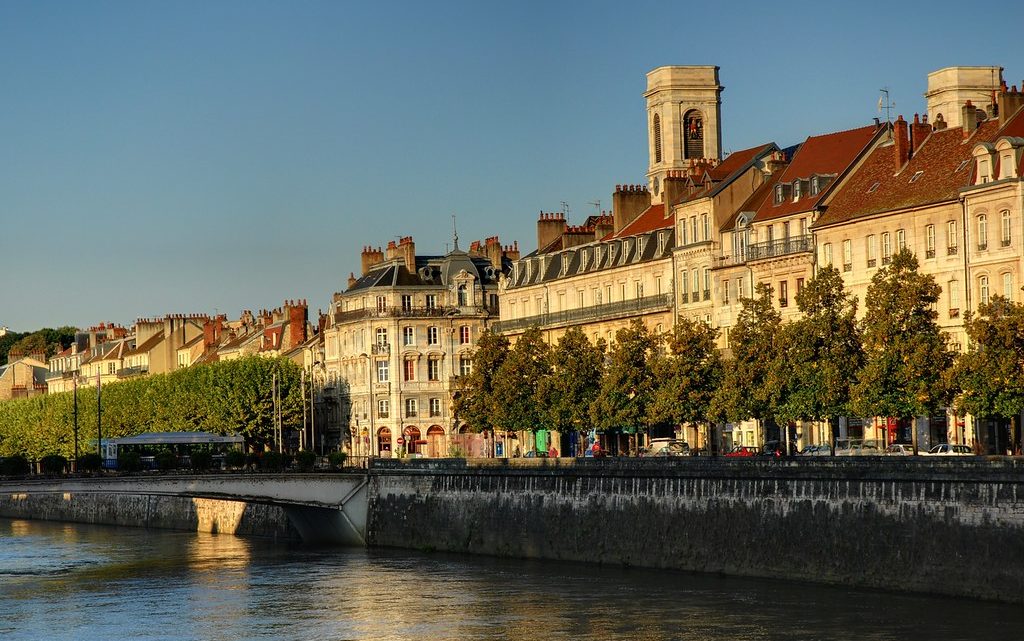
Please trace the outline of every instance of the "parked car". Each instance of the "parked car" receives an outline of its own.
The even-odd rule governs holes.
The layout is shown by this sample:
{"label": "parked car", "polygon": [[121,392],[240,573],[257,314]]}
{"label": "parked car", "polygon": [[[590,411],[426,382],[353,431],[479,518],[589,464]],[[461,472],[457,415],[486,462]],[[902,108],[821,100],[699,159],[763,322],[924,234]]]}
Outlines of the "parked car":
{"label": "parked car", "polygon": [[723,456],[728,457],[753,457],[757,455],[757,449],[749,446],[737,446]]}
{"label": "parked car", "polygon": [[[778,457],[787,455],[786,444],[779,441],[769,441],[764,444],[761,450],[757,455],[760,456],[771,456]],[[795,441],[790,441],[789,453],[794,454],[798,453],[799,449]]]}
{"label": "parked car", "polygon": [[836,456],[852,456],[875,455],[882,455],[883,453],[876,440],[853,439],[837,440],[836,452]]}
{"label": "parked car", "polygon": [[913,455],[913,447],[909,444],[901,444],[895,443],[889,445],[886,449],[886,454],[892,456],[906,456]]}
{"label": "parked car", "polygon": [[686,442],[671,438],[657,438],[650,441],[650,446],[643,451],[641,455],[652,457],[661,457],[690,456],[690,447]]}
{"label": "parked car", "polygon": [[831,456],[832,451],[831,449],[831,445],[826,443],[820,444],[813,444],[806,446],[803,450],[799,452],[799,456]]}
{"label": "parked car", "polygon": [[973,450],[968,445],[962,445],[943,443],[932,447],[928,452],[922,454],[933,456],[974,456]]}

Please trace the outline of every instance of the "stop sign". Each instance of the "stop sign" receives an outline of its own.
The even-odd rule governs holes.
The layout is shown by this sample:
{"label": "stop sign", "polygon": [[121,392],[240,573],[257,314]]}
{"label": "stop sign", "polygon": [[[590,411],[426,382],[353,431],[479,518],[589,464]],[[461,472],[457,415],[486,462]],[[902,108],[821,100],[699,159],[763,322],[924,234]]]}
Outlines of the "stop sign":
{"label": "stop sign", "polygon": [[398,437],[397,440],[397,444],[399,445],[403,445],[404,443],[404,438],[400,437]]}

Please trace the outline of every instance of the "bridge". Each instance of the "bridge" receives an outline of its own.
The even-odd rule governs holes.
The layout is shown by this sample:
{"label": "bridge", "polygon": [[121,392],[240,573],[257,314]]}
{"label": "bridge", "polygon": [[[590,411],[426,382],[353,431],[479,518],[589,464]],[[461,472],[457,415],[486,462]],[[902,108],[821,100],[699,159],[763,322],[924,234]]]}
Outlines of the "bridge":
{"label": "bridge", "polygon": [[[229,503],[238,506],[237,515],[241,516],[241,503],[280,507],[305,543],[365,546],[368,505],[366,473],[339,474],[232,474],[135,476],[22,480],[0,483],[0,493],[9,500],[45,499],[48,494],[69,501],[73,498],[91,497],[114,501],[118,497],[171,497]],[[212,530],[219,529],[215,521]]]}

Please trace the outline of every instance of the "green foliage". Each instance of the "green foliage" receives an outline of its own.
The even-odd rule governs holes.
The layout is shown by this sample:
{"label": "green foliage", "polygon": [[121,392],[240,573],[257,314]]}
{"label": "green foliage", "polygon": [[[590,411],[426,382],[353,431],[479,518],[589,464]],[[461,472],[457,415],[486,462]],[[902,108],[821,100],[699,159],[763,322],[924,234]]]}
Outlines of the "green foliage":
{"label": "green foliage", "polygon": [[633,434],[649,426],[649,411],[654,389],[654,378],[650,365],[651,359],[657,348],[657,341],[640,319],[634,319],[628,327],[618,330],[615,341],[609,350],[606,368],[597,397],[590,407],[590,419],[597,429],[606,432],[620,431]]}
{"label": "green foliage", "polygon": [[587,429],[590,420],[589,409],[598,396],[604,364],[604,341],[595,346],[579,328],[574,327],[568,330],[560,339],[550,354],[551,374],[541,379],[537,392],[538,406],[546,415],[543,422],[552,429],[562,432]]}
{"label": "green foliage", "polygon": [[95,472],[101,470],[103,461],[100,455],[95,453],[86,453],[88,454],[81,455],[77,461],[77,470],[80,472]]}
{"label": "green foliage", "polygon": [[265,451],[259,456],[257,465],[262,471],[273,472],[278,472],[284,469],[285,465],[284,456],[280,453],[273,451]]}
{"label": "green foliage", "polygon": [[[104,438],[132,436],[144,432],[179,431],[200,431],[243,436],[251,448],[260,449],[272,442],[273,425],[272,381],[275,375],[280,383],[281,406],[284,428],[301,427],[302,403],[300,388],[300,367],[288,359],[252,357],[186,368],[169,374],[148,376],[105,385],[102,389],[102,428]],[[0,402],[0,456],[22,452],[36,458],[52,452],[70,457],[74,452],[72,392]],[[91,439],[94,447],[97,419],[97,394],[95,388],[79,389],[79,450],[87,450]]]}
{"label": "green foliage", "polygon": [[1010,301],[1000,296],[994,296],[989,303],[981,304],[976,315],[967,314],[965,325],[970,345],[969,350],[958,357],[953,371],[952,382],[957,390],[956,405],[958,413],[969,413],[978,417],[1016,418],[1024,409],[1024,339],[1024,305]]}
{"label": "green foliage", "polygon": [[472,371],[467,375],[458,377],[453,395],[452,410],[457,420],[465,424],[473,432],[493,431],[494,378],[500,367],[509,354],[509,340],[503,336],[486,331],[480,337],[472,359]]}
{"label": "green foliage", "polygon": [[656,353],[651,366],[655,384],[648,412],[651,424],[676,425],[683,423],[701,424],[709,422],[710,409],[714,396],[722,377],[722,365],[720,356],[715,344],[719,331],[702,322],[680,317],[668,338],[667,353]]}
{"label": "green foliage", "polygon": [[8,362],[8,358],[14,358],[10,354],[21,355],[44,354],[47,358],[72,345],[77,328],[70,327],[61,327],[56,329],[48,328],[41,329],[31,333],[12,333],[0,338],[0,364]]}
{"label": "green foliage", "polygon": [[848,414],[851,397],[851,390],[863,361],[863,353],[859,328],[856,319],[856,300],[846,292],[840,273],[835,267],[828,266],[821,269],[796,295],[796,302],[802,314],[801,318],[782,327],[774,364],[769,379],[769,386],[775,393],[775,418],[781,423],[800,420],[823,420]]}
{"label": "green foliage", "polygon": [[247,462],[246,454],[240,450],[230,450],[225,455],[224,463],[227,468],[236,469],[246,466]]}
{"label": "green foliage", "polygon": [[140,455],[136,452],[126,451],[124,452],[119,452],[117,460],[117,470],[124,472],[139,472],[143,467]]}
{"label": "green foliage", "polygon": [[30,470],[30,465],[28,460],[24,455],[17,454],[0,459],[0,476],[20,476],[29,474]]}
{"label": "green foliage", "polygon": [[317,456],[315,452],[306,450],[298,452],[295,456],[296,465],[301,472],[309,472],[313,470],[316,462]]}
{"label": "green foliage", "polygon": [[66,457],[59,455],[48,455],[40,459],[40,468],[43,474],[52,475],[61,475],[67,472],[69,463]]}
{"label": "green foliage", "polygon": [[538,391],[543,381],[551,372],[548,346],[543,339],[539,329],[532,327],[521,335],[493,377],[492,411],[494,427],[507,431],[535,431],[546,426],[546,417],[539,402]]}
{"label": "green foliage", "polygon": [[941,290],[932,276],[919,273],[917,259],[911,252],[905,250],[894,255],[890,265],[878,271],[873,278],[866,297],[866,314],[862,325],[865,362],[859,373],[854,389],[853,409],[860,415],[905,418],[932,414],[946,402],[949,393],[942,375],[952,364],[952,356],[937,323],[937,313],[934,308]]}
{"label": "green foliage", "polygon": [[714,397],[710,411],[715,420],[725,420],[737,422],[753,418],[763,420],[773,416],[775,395],[769,383],[782,318],[772,303],[772,288],[768,285],[760,282],[755,289],[755,298],[741,298],[742,309],[730,334],[730,348],[733,356],[725,364],[722,382]]}
{"label": "green foliage", "polygon": [[200,472],[205,472],[210,470],[213,464],[213,455],[208,451],[195,451],[190,456],[190,466],[193,471]]}
{"label": "green foliage", "polygon": [[348,455],[344,452],[331,452],[328,456],[328,464],[333,469],[339,469],[344,466]]}
{"label": "green foliage", "polygon": [[466,458],[466,451],[461,447],[457,445],[454,445],[449,448],[448,455],[449,458]]}

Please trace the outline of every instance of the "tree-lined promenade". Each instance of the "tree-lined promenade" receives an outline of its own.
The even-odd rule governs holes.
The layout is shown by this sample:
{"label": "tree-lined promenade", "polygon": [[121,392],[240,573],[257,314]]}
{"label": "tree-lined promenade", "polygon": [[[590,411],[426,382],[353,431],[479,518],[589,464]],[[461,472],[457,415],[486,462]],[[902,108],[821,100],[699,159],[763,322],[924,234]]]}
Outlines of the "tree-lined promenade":
{"label": "tree-lined promenade", "polygon": [[656,336],[639,319],[618,332],[612,345],[590,342],[579,328],[569,329],[555,345],[547,345],[537,327],[526,331],[512,347],[506,338],[488,333],[479,342],[471,374],[461,379],[453,402],[458,419],[476,431],[509,432],[547,430],[563,432],[595,429],[608,435],[667,434],[682,425],[695,426],[710,443],[713,425],[755,419],[762,425],[789,425],[806,421],[828,424],[834,440],[836,420],[845,416],[886,417],[908,420],[953,408],[957,414],[1014,421],[1008,449],[1020,450],[1020,430],[1017,419],[1024,407],[1024,306],[994,295],[965,320],[970,346],[961,355],[951,351],[937,321],[936,305],[941,290],[930,275],[920,273],[915,255],[903,250],[874,275],[868,290],[863,318],[857,321],[857,301],[845,290],[839,271],[825,266],[796,295],[800,319],[783,324],[768,285],[757,285],[754,298],[742,299],[742,310],[729,336],[729,348],[724,355],[715,347],[718,331],[699,321],[680,318],[670,333]]}

